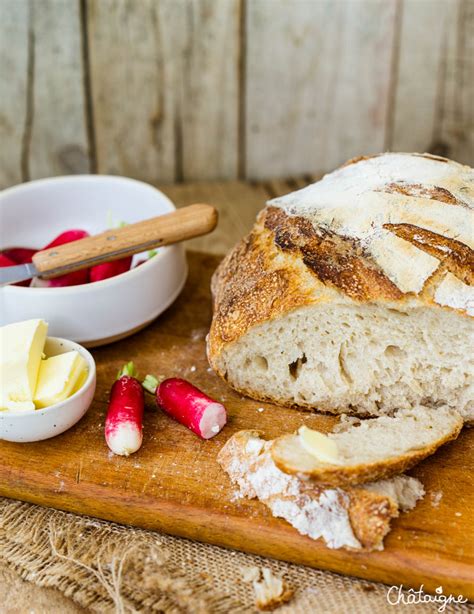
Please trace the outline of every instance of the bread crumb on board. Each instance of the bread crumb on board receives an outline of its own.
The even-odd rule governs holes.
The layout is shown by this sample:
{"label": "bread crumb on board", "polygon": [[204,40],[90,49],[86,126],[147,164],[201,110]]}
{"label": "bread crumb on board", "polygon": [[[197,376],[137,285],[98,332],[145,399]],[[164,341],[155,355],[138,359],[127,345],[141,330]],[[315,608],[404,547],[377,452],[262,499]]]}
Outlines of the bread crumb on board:
{"label": "bread crumb on board", "polygon": [[293,597],[294,589],[289,586],[283,578],[277,575],[273,574],[269,568],[262,568],[261,570],[257,567],[241,567],[242,580],[247,583],[252,582],[256,599],[255,603],[257,608],[264,611],[270,611],[289,601]]}
{"label": "bread crumb on board", "polygon": [[438,507],[443,496],[443,492],[441,491],[432,491],[430,494],[430,498],[431,506],[434,507]]}
{"label": "bread crumb on board", "polygon": [[237,502],[245,498],[241,491],[234,491],[231,496],[230,501],[233,503]]}
{"label": "bread crumb on board", "polygon": [[257,566],[254,566],[250,567],[241,567],[241,573],[243,582],[248,583],[252,582],[259,579],[260,577],[260,570]]}

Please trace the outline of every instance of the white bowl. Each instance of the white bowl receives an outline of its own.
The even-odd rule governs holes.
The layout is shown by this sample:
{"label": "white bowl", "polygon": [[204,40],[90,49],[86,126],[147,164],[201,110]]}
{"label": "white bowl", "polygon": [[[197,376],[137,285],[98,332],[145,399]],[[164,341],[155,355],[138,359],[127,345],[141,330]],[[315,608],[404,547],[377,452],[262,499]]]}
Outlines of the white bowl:
{"label": "white bowl", "polygon": [[[13,286],[0,287],[0,325],[40,317],[49,323],[51,335],[71,339],[90,347],[117,340],[137,331],[158,316],[176,299],[186,280],[187,268],[183,244],[159,248],[158,254],[145,263],[118,276],[94,283],[62,288],[36,288]],[[37,180],[7,189],[0,193],[0,248],[22,246],[39,248],[44,246],[60,233],[68,229],[81,228],[93,235],[108,229],[111,215],[116,223],[123,221],[130,223],[174,211],[174,205],[163,193],[148,184],[123,177],[92,175],[84,175]]]}
{"label": "white bowl", "polygon": [[96,371],[94,359],[88,351],[77,343],[64,339],[52,337],[48,337],[45,344],[45,354],[49,357],[73,350],[78,351],[86,360],[88,367],[88,376],[82,387],[70,397],[63,401],[52,406],[38,410],[19,412],[0,411],[0,440],[16,442],[30,442],[43,440],[61,434],[79,421],[87,411],[92,401],[96,386]]}

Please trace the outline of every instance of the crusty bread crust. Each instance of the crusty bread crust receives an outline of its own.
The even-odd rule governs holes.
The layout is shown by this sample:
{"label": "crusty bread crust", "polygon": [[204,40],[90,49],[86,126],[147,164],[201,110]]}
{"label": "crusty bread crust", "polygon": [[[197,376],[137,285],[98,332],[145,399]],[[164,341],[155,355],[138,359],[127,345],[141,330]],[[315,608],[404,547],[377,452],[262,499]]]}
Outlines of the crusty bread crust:
{"label": "crusty bread crust", "polygon": [[224,346],[241,337],[253,326],[299,307],[333,300],[384,303],[389,308],[402,309],[408,302],[411,307],[424,306],[453,310],[450,306],[440,306],[433,299],[436,287],[448,271],[465,283],[474,283],[474,252],[458,241],[435,236],[427,230],[394,224],[390,226],[394,233],[418,246],[423,238],[423,250],[442,260],[437,270],[425,283],[419,295],[403,294],[368,256],[352,241],[338,237],[319,237],[306,219],[289,216],[275,207],[268,207],[262,211],[252,232],[238,243],[220,264],[213,276],[211,287],[213,298],[214,311],[208,344],[208,355],[213,367]]}
{"label": "crusty bread crust", "polygon": [[355,535],[361,544],[363,549],[367,551],[380,550],[383,546],[383,540],[390,530],[390,523],[392,519],[398,517],[399,514],[397,506],[393,500],[387,496],[365,490],[362,488],[354,489],[349,488],[345,489],[348,493],[350,497],[349,514],[350,521]]}
{"label": "crusty bread crust", "polygon": [[[304,409],[314,409],[314,404],[301,400],[291,403],[284,399],[264,394],[256,388],[238,386],[221,367],[220,356],[225,346],[239,339],[255,325],[280,316],[300,307],[326,302],[374,302],[386,304],[387,308],[403,310],[404,304],[413,308],[424,305],[454,311],[448,307],[441,307],[433,302],[435,287],[445,273],[444,265],[426,282],[424,291],[418,296],[402,294],[382,273],[377,273],[372,263],[363,262],[362,256],[351,256],[352,266],[348,276],[340,271],[345,262],[332,263],[331,259],[336,257],[327,246],[327,273],[319,268],[323,282],[294,249],[284,251],[277,243],[288,246],[283,237],[298,223],[297,218],[290,218],[274,208],[270,207],[261,212],[253,231],[236,245],[222,261],[213,276],[211,286],[213,301],[213,318],[207,342],[207,353],[209,362],[214,371],[231,385],[236,391],[260,401]],[[347,411],[347,406],[339,406],[329,402],[320,402],[316,408],[320,411],[337,414]],[[275,220],[286,220],[279,229],[275,229]],[[463,274],[467,276],[467,259],[463,265]],[[351,413],[357,415],[357,410],[351,407]]]}
{"label": "crusty bread crust", "polygon": [[457,438],[463,426],[463,420],[461,416],[453,413],[454,423],[450,431],[445,434],[432,444],[396,457],[388,457],[369,464],[364,463],[349,465],[323,465],[317,462],[312,463],[311,457],[303,451],[304,455],[308,457],[309,464],[303,465],[295,461],[294,455],[288,454],[288,448],[300,448],[298,435],[290,434],[280,437],[273,441],[271,449],[272,458],[278,468],[286,473],[316,480],[317,482],[333,486],[347,486],[365,483],[388,478],[405,472],[429,456],[435,453],[438,448],[448,442]]}
{"label": "crusty bread crust", "polygon": [[[471,207],[472,187],[466,185],[465,200],[461,200],[456,190],[441,186],[391,182],[373,192],[386,194],[392,204],[397,195],[406,207],[416,212],[420,206],[420,226],[392,219],[380,229],[400,245],[399,260],[410,259],[414,250],[423,257],[437,263],[421,284],[419,291],[405,291],[392,280],[387,272],[365,247],[363,242],[324,226],[316,226],[307,218],[270,203],[259,215],[251,233],[239,242],[221,263],[212,280],[214,311],[207,347],[209,361],[214,370],[240,392],[259,400],[288,405],[288,400],[266,395],[257,389],[239,387],[227,373],[220,358],[225,347],[240,339],[254,326],[284,315],[300,307],[319,304],[379,304],[398,311],[426,307],[454,312],[461,317],[468,317],[468,313],[458,301],[444,302],[438,298],[450,292],[453,286],[465,284],[459,293],[474,283],[474,252],[470,247],[453,236],[444,235],[424,227],[422,203],[429,202],[446,208],[447,219],[452,211],[465,211]],[[470,169],[436,156],[413,154],[414,157],[426,158],[444,167],[449,166],[456,178]],[[335,407],[329,402],[318,404],[318,410],[341,414],[348,407]],[[313,409],[314,404],[300,400],[292,406]],[[364,164],[371,158],[366,157],[349,161],[350,165]]]}
{"label": "crusty bread crust", "polygon": [[[346,513],[356,540],[353,546],[344,545],[348,549],[374,550],[381,549],[385,535],[389,532],[391,519],[398,516],[398,509],[396,504],[390,497],[356,487],[335,490],[330,487],[306,480],[294,478],[290,490],[284,486],[277,492],[273,488],[268,496],[263,496],[254,490],[249,479],[256,472],[274,467],[270,452],[271,443],[264,444],[256,431],[245,430],[237,433],[230,438],[221,450],[217,459],[222,468],[228,473],[231,480],[240,486],[242,495],[251,498],[257,497],[270,508],[282,501],[302,506],[304,500],[318,502],[323,494],[330,491],[337,494],[337,511],[334,507],[334,514]],[[249,442],[261,441],[262,448],[257,451],[249,446]],[[294,493],[297,486],[298,494]]]}

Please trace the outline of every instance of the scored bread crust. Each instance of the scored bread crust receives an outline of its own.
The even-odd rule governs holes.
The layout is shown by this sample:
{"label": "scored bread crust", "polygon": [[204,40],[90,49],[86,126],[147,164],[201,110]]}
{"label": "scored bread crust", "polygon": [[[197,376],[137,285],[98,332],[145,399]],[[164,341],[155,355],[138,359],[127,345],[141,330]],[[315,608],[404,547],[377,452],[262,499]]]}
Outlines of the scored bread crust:
{"label": "scored bread crust", "polygon": [[295,519],[295,510],[301,510],[318,504],[322,497],[332,497],[327,511],[341,522],[339,535],[332,533],[330,529],[322,535],[329,547],[371,551],[382,549],[384,536],[389,532],[391,519],[398,517],[398,505],[390,496],[358,487],[348,487],[344,489],[329,487],[282,473],[274,465],[270,452],[271,442],[264,442],[257,431],[245,430],[233,435],[222,448],[217,458],[218,462],[234,483],[238,484],[242,495],[248,498],[257,498],[273,511],[273,515],[283,517],[302,533],[311,535],[311,527],[302,528]]}
{"label": "scored bread crust", "polygon": [[[437,222],[429,229],[423,216],[422,202],[445,208],[447,217],[454,211],[468,211],[472,205],[472,187],[458,184],[471,170],[467,167],[436,156],[412,154],[414,158],[426,158],[452,170],[453,179],[443,181],[446,186],[454,185],[451,191],[444,186],[400,183],[390,183],[369,193],[392,200],[397,198],[416,218],[419,207],[420,227],[412,223],[398,223],[396,216],[383,226],[384,240],[395,241],[398,260],[412,259],[414,250],[425,268],[426,278],[419,278],[419,291],[407,291],[403,283],[397,282],[388,265],[384,268],[376,253],[367,249],[363,241],[323,225],[317,226],[306,216],[298,214],[298,208],[273,200],[259,215],[251,233],[237,244],[220,264],[213,277],[211,285],[214,311],[207,347],[209,361],[213,369],[238,391],[259,400],[312,409],[314,404],[300,399],[294,402],[264,393],[256,387],[240,386],[227,371],[222,355],[225,348],[241,338],[256,325],[275,319],[301,307],[322,304],[376,304],[399,311],[423,307],[450,311],[467,318],[470,306],[452,293],[457,292],[464,297],[474,283],[474,252],[470,247],[453,236],[440,234]],[[330,402],[318,404],[318,409],[338,413],[348,407],[334,407]],[[352,165],[365,164],[370,157],[348,162]],[[466,190],[464,201],[459,196],[464,186]]]}
{"label": "scored bread crust", "polygon": [[[300,447],[298,435],[292,434],[284,435],[274,440],[271,446],[271,456],[277,467],[282,471],[289,474],[312,479],[318,482],[333,486],[347,486],[365,483],[388,478],[403,473],[434,453],[442,445],[457,438],[463,427],[463,418],[456,412],[451,412],[453,420],[449,430],[436,440],[420,449],[412,450],[404,454],[385,458],[369,463],[361,463],[349,465],[338,465],[322,464],[315,461],[311,467],[311,456]],[[310,461],[309,465],[305,466],[298,462],[294,454],[288,454],[288,446],[297,451],[301,450],[302,454]]]}

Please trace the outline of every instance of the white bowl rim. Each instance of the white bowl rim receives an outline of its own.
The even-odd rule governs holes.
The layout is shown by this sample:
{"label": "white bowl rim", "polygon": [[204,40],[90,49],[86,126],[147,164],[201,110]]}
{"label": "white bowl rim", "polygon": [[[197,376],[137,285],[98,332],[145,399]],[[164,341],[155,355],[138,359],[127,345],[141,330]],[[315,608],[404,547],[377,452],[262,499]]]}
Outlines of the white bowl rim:
{"label": "white bowl rim", "polygon": [[71,346],[69,351],[76,350],[85,358],[88,364],[88,375],[85,382],[83,384],[75,393],[60,402],[44,408],[29,410],[18,412],[12,412],[8,411],[0,412],[0,416],[8,416],[8,419],[12,419],[23,418],[29,416],[36,416],[46,414],[53,410],[66,406],[70,401],[74,399],[84,390],[89,387],[96,376],[96,368],[95,361],[91,353],[84,347],[78,343],[71,340],[59,337],[54,337],[48,336],[46,340],[52,340],[60,343],[63,342]]}
{"label": "white bowl rim", "polygon": [[170,198],[157,188],[151,184],[137,179],[120,175],[103,174],[95,173],[89,173],[87,174],[75,174],[65,175],[29,180],[0,190],[0,201],[11,192],[24,191],[28,191],[39,185],[51,183],[71,183],[77,180],[94,182],[103,180],[110,182],[137,184],[160,194],[171,204],[173,209],[176,209]]}
{"label": "white bowl rim", "polygon": [[[105,284],[110,285],[121,282],[125,276],[140,273],[144,267],[157,266],[164,257],[166,253],[170,251],[173,246],[164,246],[159,248],[157,254],[139,265],[129,270],[109,278],[102,280],[73,286],[42,288],[32,288],[28,286],[22,286],[8,285],[1,288],[2,292],[18,293],[22,293],[34,291],[35,295],[58,295],[77,292],[86,291],[91,288],[101,287]],[[131,178],[122,176],[94,174],[82,174],[80,175],[67,175],[33,180],[12,186],[0,191],[0,206],[4,197],[12,192],[28,191],[41,184],[62,183],[68,183],[78,179],[81,181],[93,181],[102,180],[120,183],[133,183],[148,188],[161,196],[170,208],[170,213],[176,210],[176,207],[169,197],[151,184]]]}

